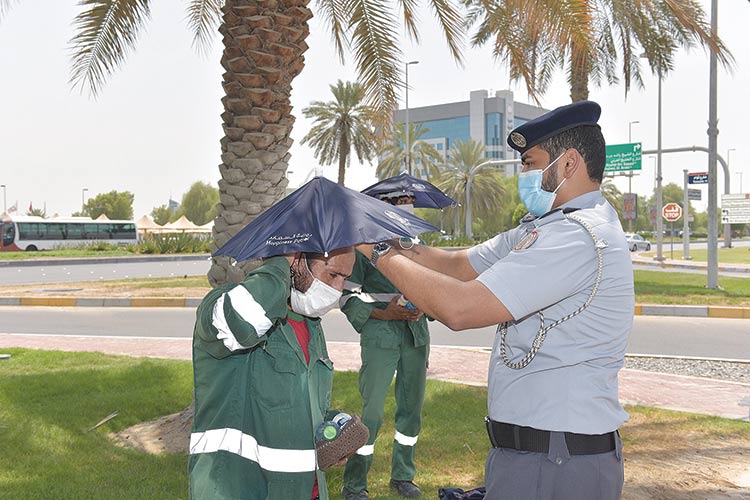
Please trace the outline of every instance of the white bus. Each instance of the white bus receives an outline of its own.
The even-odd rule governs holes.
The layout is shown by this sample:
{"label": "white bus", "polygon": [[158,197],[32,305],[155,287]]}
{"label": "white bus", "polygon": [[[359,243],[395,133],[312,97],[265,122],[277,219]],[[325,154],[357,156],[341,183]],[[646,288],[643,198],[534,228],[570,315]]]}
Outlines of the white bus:
{"label": "white bus", "polygon": [[91,242],[103,242],[122,245],[137,243],[137,232],[135,222],[131,220],[111,220],[101,221],[83,217],[46,219],[36,216],[10,216],[3,214],[0,218],[0,251],[32,251],[74,246]]}

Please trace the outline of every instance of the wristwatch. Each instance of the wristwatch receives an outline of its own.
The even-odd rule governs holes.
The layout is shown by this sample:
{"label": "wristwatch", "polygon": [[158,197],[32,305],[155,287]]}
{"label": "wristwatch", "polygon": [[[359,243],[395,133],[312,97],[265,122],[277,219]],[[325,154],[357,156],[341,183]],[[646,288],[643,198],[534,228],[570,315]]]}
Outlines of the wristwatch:
{"label": "wristwatch", "polygon": [[385,242],[381,242],[374,245],[371,253],[370,262],[372,266],[377,268],[377,261],[379,257],[385,254],[391,250],[392,246]]}

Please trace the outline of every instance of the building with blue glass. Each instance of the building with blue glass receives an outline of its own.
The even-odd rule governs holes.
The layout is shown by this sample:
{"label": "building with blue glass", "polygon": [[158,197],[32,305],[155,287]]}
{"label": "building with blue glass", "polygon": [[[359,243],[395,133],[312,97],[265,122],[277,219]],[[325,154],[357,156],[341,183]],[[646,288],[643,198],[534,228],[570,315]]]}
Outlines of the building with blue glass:
{"label": "building with blue glass", "polygon": [[[426,132],[420,139],[431,145],[445,158],[456,141],[465,141],[470,138],[484,145],[486,157],[493,159],[508,159],[517,157],[517,153],[506,144],[505,139],[512,129],[548,111],[542,108],[514,101],[512,90],[497,91],[493,97],[485,90],[470,91],[469,101],[449,103],[415,108],[409,108],[409,123],[420,124]],[[520,170],[520,165],[509,165],[504,169],[506,176],[512,176]],[[403,108],[396,112],[395,122],[405,123],[406,112]],[[411,167],[420,170],[420,174],[425,175],[416,161]]]}

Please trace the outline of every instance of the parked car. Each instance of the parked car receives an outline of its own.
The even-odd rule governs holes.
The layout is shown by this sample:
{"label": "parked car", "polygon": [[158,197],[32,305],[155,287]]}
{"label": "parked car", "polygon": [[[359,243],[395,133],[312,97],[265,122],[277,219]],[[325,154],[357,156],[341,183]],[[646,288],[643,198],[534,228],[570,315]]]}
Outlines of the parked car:
{"label": "parked car", "polygon": [[631,252],[642,250],[648,251],[652,248],[650,242],[638,234],[626,233],[626,241]]}

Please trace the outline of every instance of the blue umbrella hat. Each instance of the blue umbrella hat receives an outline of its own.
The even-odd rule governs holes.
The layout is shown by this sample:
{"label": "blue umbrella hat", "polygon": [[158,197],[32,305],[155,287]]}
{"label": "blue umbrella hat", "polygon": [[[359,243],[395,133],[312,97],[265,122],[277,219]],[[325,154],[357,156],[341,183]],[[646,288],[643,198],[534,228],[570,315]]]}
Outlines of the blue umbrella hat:
{"label": "blue umbrella hat", "polygon": [[212,255],[231,257],[238,261],[300,252],[325,254],[336,249],[362,243],[373,243],[401,237],[413,238],[425,232],[440,231],[436,227],[411,214],[393,207],[378,200],[330,181],[322,177],[316,177],[278,202],[241,230]]}
{"label": "blue umbrella hat", "polygon": [[458,204],[438,188],[425,180],[414,177],[405,172],[399,175],[385,179],[363,190],[362,193],[376,198],[381,198],[385,195],[390,195],[387,197],[395,197],[402,193],[402,196],[411,196],[415,197],[414,208],[428,208],[441,209],[448,206],[455,206]]}

